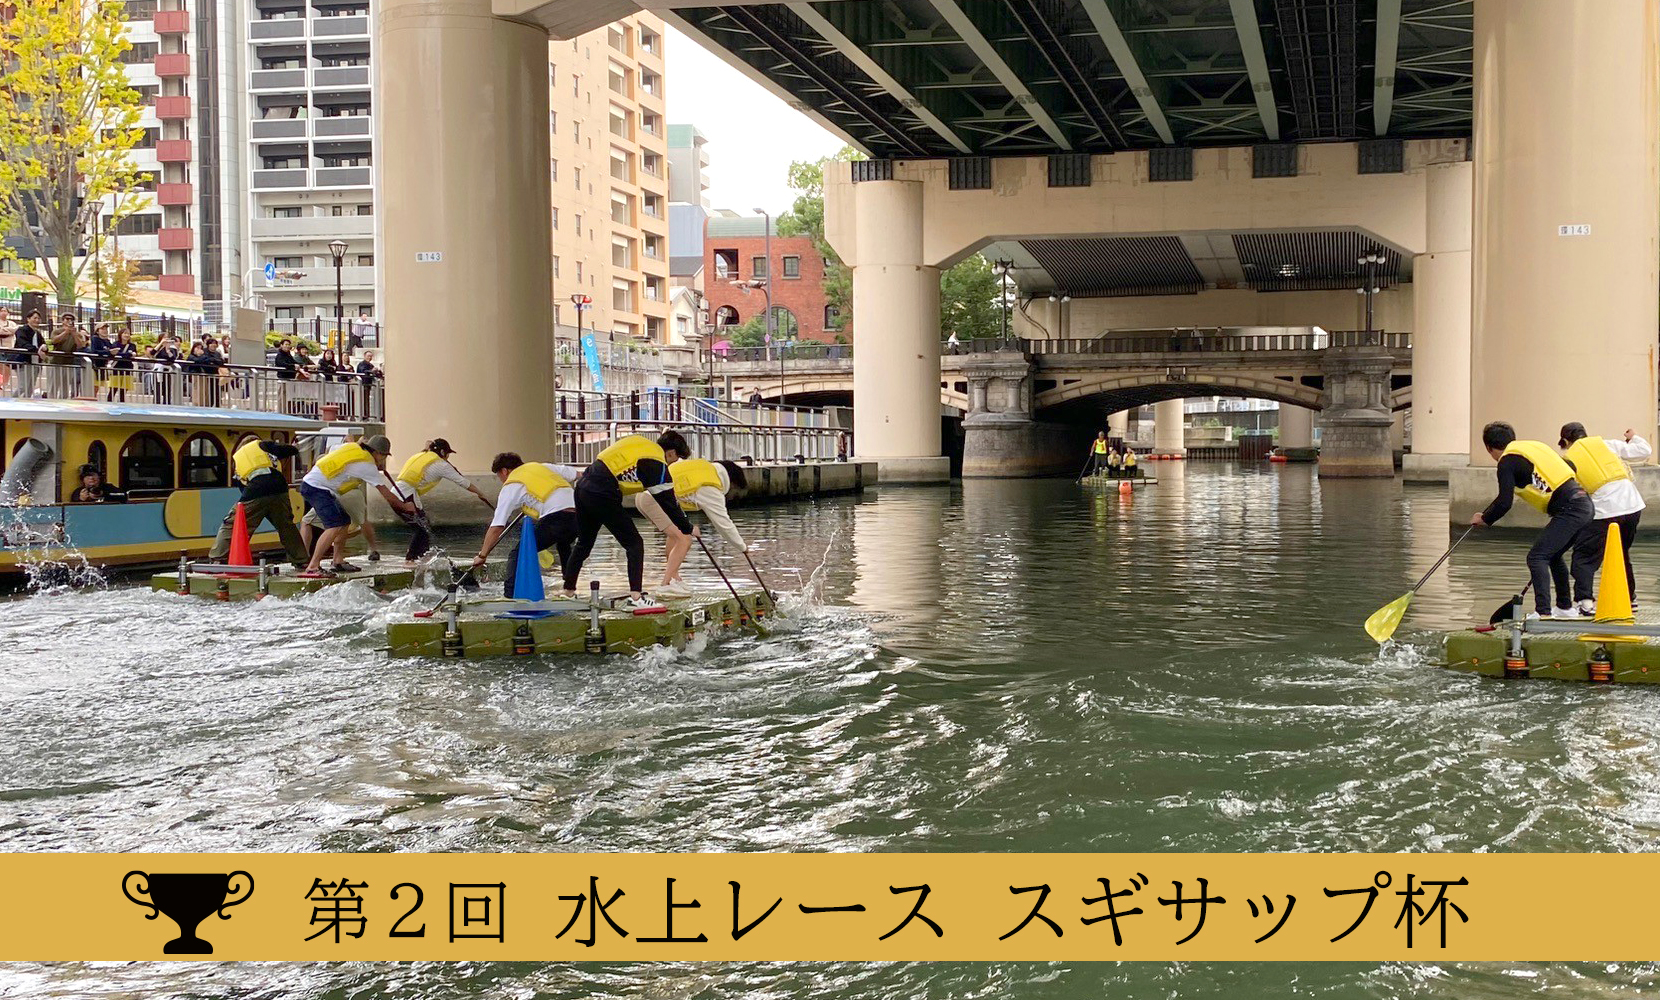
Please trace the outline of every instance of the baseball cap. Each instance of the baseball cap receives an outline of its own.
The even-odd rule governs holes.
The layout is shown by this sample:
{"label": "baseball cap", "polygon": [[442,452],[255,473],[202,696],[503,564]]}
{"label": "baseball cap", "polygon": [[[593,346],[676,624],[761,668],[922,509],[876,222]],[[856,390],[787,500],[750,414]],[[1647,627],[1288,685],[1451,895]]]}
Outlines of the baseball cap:
{"label": "baseball cap", "polygon": [[373,435],[363,439],[360,443],[367,450],[384,455],[391,455],[391,446],[388,438],[383,435]]}

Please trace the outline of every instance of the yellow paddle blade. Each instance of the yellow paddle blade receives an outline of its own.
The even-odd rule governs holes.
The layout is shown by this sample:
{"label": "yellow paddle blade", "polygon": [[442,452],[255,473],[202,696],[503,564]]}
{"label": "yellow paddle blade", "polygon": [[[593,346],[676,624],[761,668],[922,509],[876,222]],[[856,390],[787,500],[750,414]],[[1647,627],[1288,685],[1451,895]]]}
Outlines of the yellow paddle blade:
{"label": "yellow paddle blade", "polygon": [[1413,592],[1409,592],[1381,608],[1366,620],[1364,627],[1369,636],[1380,644],[1390,639],[1398,627],[1413,597]]}
{"label": "yellow paddle blade", "polygon": [[554,552],[550,550],[541,550],[538,554],[539,562],[541,569],[545,572],[554,568],[556,560]]}

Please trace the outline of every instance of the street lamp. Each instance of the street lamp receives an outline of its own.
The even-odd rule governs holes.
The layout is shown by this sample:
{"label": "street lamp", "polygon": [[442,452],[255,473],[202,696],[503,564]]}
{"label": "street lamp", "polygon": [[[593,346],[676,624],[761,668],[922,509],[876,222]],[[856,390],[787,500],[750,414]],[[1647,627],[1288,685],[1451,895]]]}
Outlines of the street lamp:
{"label": "street lamp", "polygon": [[1009,335],[1009,304],[1008,285],[1013,266],[1012,260],[1000,259],[993,263],[992,268],[994,275],[998,278],[999,292],[999,300],[1002,311],[1002,342],[1007,343]]}
{"label": "street lamp", "polygon": [[1376,267],[1386,261],[1386,257],[1381,253],[1369,253],[1357,259],[1357,263],[1364,268],[1364,286],[1357,290],[1357,294],[1365,295],[1365,339],[1370,344],[1374,316],[1373,295],[1380,291],[1376,281]]}
{"label": "street lamp", "polygon": [[343,240],[336,239],[326,245],[332,257],[336,275],[336,323],[334,343],[334,347],[337,353],[337,360],[341,345],[340,340],[343,321],[342,286],[342,269],[344,257],[349,245]]}
{"label": "street lamp", "polygon": [[[765,281],[762,286],[765,296],[765,328],[766,342],[770,345],[774,345],[774,321],[771,290],[772,266],[770,243],[772,226],[770,214],[762,208],[753,209],[763,217],[764,224]],[[780,367],[780,390],[779,403],[783,404],[785,397],[784,355],[781,345],[777,345]]]}

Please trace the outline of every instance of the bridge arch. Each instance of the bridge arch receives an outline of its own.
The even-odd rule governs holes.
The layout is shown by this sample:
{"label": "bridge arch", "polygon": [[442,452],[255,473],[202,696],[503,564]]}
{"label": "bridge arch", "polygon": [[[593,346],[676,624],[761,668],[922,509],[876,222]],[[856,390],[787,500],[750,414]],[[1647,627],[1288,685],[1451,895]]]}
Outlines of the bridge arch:
{"label": "bridge arch", "polygon": [[1083,377],[1037,393],[1032,403],[1039,417],[1062,417],[1069,411],[1086,409],[1095,414],[1103,409],[1112,412],[1172,399],[1220,395],[1269,399],[1284,404],[1319,410],[1323,404],[1323,389],[1296,381],[1247,373],[1188,373],[1174,381],[1167,372],[1115,372]]}

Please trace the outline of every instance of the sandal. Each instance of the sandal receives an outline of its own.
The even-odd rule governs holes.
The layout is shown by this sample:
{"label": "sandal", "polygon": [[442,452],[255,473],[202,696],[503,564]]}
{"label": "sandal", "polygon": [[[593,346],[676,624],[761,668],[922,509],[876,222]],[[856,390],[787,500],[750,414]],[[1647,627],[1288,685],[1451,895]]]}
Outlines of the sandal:
{"label": "sandal", "polygon": [[354,573],[363,572],[362,568],[348,562],[337,562],[332,565],[332,570],[335,574],[344,573]]}

